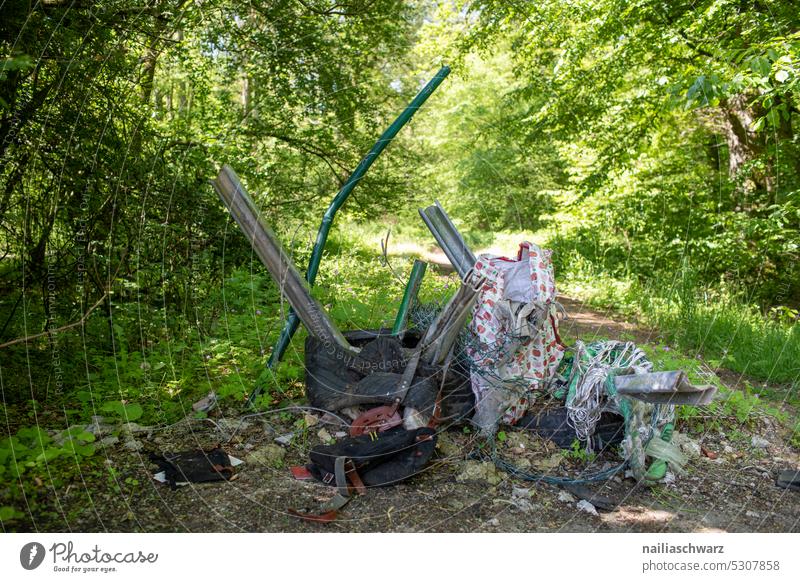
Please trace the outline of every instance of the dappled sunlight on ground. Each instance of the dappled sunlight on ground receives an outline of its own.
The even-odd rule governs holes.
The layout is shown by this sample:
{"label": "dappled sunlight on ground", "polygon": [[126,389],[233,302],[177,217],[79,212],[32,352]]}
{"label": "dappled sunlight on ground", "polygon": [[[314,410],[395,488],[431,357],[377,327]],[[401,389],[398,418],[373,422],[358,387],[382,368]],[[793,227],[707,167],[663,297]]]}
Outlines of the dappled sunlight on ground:
{"label": "dappled sunlight on ground", "polygon": [[607,525],[618,527],[631,526],[653,526],[664,525],[670,522],[675,518],[675,514],[671,512],[658,509],[653,509],[641,506],[620,506],[613,512],[600,514],[601,520]]}
{"label": "dappled sunlight on ground", "polygon": [[[448,260],[431,236],[429,241],[405,239],[395,240],[390,236],[387,255],[392,256],[402,256],[419,258],[435,266],[441,270],[452,270]],[[544,244],[540,236],[531,232],[503,233],[495,233],[492,243],[472,249],[475,255],[489,254],[499,256],[514,257],[518,250],[519,244],[524,241],[530,241],[539,244]],[[381,237],[374,237],[369,241],[370,245],[374,243],[380,252],[381,246]]]}

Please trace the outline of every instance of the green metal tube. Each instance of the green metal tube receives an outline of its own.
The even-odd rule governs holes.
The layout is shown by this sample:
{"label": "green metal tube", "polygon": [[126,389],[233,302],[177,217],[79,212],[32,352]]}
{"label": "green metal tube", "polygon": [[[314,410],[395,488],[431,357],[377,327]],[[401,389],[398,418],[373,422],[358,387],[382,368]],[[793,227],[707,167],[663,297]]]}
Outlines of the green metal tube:
{"label": "green metal tube", "polygon": [[[449,74],[451,69],[444,65],[416,96],[406,108],[384,132],[361,161],[331,202],[323,217],[307,268],[306,279],[311,286],[315,282],[325,245],[336,213],[377,158],[389,144],[403,127]],[[294,311],[290,310],[286,322],[267,362],[267,368],[273,369],[282,358],[299,324],[299,319]],[[257,385],[247,400],[250,405],[261,391],[261,387]]]}
{"label": "green metal tube", "polygon": [[411,271],[397,315],[392,330],[392,335],[399,336],[405,330],[409,312],[413,304],[416,300],[419,289],[427,267],[427,263],[420,260],[415,260]]}
{"label": "green metal tube", "polygon": [[362,160],[332,201],[323,218],[309,263],[306,278],[309,283],[313,284],[317,274],[326,242],[336,213],[376,159],[396,136],[400,130],[413,116],[416,112],[447,76],[450,71],[450,67],[444,66],[438,72],[415,97],[409,105],[385,131]]}

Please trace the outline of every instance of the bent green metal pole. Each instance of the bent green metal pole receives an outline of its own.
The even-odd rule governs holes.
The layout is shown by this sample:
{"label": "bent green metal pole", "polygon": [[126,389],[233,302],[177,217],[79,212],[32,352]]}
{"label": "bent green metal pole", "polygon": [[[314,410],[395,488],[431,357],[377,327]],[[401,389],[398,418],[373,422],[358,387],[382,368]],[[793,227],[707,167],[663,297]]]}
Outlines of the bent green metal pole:
{"label": "bent green metal pole", "polygon": [[[336,213],[377,158],[422,105],[448,75],[450,71],[449,66],[443,66],[415,97],[406,108],[384,132],[361,161],[334,198],[325,213],[313,248],[306,274],[306,279],[310,285],[314,283],[327,239]],[[286,322],[267,362],[267,368],[272,369],[282,358],[299,324],[299,319],[294,311],[290,310]],[[261,386],[256,386],[247,400],[250,405],[261,391]]]}
{"label": "bent green metal pole", "polygon": [[427,263],[418,259],[414,262],[401,302],[392,330],[392,335],[402,337],[406,327],[410,311],[417,300],[419,289],[427,267]]}

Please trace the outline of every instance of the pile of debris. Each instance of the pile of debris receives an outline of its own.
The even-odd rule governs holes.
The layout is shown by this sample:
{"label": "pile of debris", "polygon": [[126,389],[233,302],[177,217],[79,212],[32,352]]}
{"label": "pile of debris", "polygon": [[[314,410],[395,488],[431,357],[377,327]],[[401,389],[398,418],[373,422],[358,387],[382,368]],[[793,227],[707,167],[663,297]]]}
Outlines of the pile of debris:
{"label": "pile of debris", "polygon": [[[654,372],[644,353],[631,342],[579,342],[568,348],[559,337],[558,326],[563,310],[558,303],[550,252],[530,242],[521,242],[517,257],[475,256],[438,202],[420,211],[422,219],[460,277],[461,285],[445,306],[423,318],[414,317],[419,286],[426,264],[416,261],[392,329],[344,332],[337,329],[285,252],[231,168],[225,166],[213,183],[221,198],[309,333],[305,348],[307,397],[312,406],[350,419],[349,435],[312,450],[309,465],[292,469],[296,478],[312,478],[337,487],[337,496],[316,515],[297,513],[303,518],[328,522],[354,491],[363,492],[366,487],[391,485],[418,473],[431,457],[439,431],[465,423],[474,424],[485,437],[493,437],[501,424],[527,430],[569,449],[578,441],[588,454],[620,445],[623,459],[618,467],[573,479],[525,473],[485,446],[478,456],[521,479],[575,485],[612,476],[626,469],[639,481],[663,480],[669,469],[678,474],[685,460],[672,439],[675,404],[705,405],[712,401],[716,390],[713,386],[692,386],[683,372]],[[549,402],[544,412],[538,404]]]}

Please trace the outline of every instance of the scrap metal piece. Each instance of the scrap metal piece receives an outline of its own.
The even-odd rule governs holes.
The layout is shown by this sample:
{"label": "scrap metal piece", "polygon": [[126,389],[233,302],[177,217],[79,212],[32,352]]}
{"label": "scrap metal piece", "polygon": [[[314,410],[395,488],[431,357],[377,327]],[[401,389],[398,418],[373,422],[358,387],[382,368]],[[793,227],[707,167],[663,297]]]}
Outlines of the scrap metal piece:
{"label": "scrap metal piece", "polygon": [[418,292],[427,267],[427,263],[417,259],[414,262],[394,324],[392,330],[392,335],[402,338],[406,329],[409,313],[414,303],[417,299]]}
{"label": "scrap metal piece", "polygon": [[355,358],[358,353],[346,340],[327,315],[320,304],[310,293],[307,282],[298,272],[268,225],[264,222],[251,198],[241,184],[237,174],[226,164],[212,184],[231,214],[251,243],[253,248],[278,285],[280,291],[287,299],[311,334],[318,338],[327,345],[335,348]]}
{"label": "scrap metal piece", "polygon": [[420,350],[415,350],[408,362],[405,369],[402,374],[400,385],[398,386],[397,395],[395,400],[396,406],[401,405],[404,401],[415,376],[421,355]]}
{"label": "scrap metal piece", "polygon": [[419,210],[420,216],[433,235],[439,245],[461,278],[465,279],[476,263],[476,258],[464,240],[439,202],[435,200],[435,204]]}
{"label": "scrap metal piece", "polygon": [[385,405],[366,411],[353,421],[350,427],[350,436],[359,436],[363,434],[377,431],[384,432],[390,429],[401,425],[403,420],[395,406]]}
{"label": "scrap metal piece", "polygon": [[656,404],[701,406],[711,403],[717,391],[716,387],[711,385],[701,386],[695,386],[690,383],[685,372],[681,370],[614,376],[614,383],[618,393],[644,402]]}
{"label": "scrap metal piece", "polygon": [[[411,358],[403,374],[401,383],[398,389],[398,395],[394,405],[395,409],[404,402],[410,386],[416,373],[422,353],[420,349],[415,349]],[[418,410],[412,406],[406,406],[403,417],[403,424],[406,430],[413,430],[421,427],[412,419],[416,419],[419,414]]]}
{"label": "scrap metal piece", "polygon": [[421,217],[461,278],[463,284],[429,327],[421,343],[424,361],[435,364],[442,364],[462,329],[482,284],[483,280],[475,281],[474,266],[477,260],[439,202],[435,200],[435,204],[419,211]]}
{"label": "scrap metal piece", "polygon": [[432,364],[442,364],[462,329],[477,297],[477,287],[470,284],[463,284],[429,327],[421,343],[424,357],[426,361]]}

